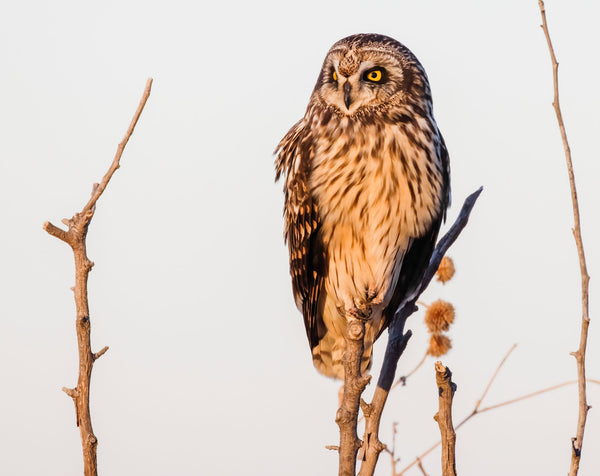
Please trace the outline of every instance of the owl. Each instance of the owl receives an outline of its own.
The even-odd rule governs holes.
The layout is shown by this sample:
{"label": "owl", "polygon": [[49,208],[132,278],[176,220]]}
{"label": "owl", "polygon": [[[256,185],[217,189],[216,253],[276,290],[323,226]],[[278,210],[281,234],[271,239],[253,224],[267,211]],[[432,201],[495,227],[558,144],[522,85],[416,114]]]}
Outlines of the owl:
{"label": "owl", "polygon": [[337,41],[327,53],[304,117],[291,128],[276,148],[276,180],[284,177],[284,235],[289,248],[290,271],[295,302],[302,313],[314,365],[325,376],[344,379],[343,355],[346,347],[346,326],[349,316],[365,320],[364,350],[361,366],[363,374],[370,368],[373,344],[390,322],[399,306],[413,297],[427,267],[450,199],[449,162],[446,146],[434,119],[430,87],[424,68],[408,48],[392,38],[376,34],[357,34]]}

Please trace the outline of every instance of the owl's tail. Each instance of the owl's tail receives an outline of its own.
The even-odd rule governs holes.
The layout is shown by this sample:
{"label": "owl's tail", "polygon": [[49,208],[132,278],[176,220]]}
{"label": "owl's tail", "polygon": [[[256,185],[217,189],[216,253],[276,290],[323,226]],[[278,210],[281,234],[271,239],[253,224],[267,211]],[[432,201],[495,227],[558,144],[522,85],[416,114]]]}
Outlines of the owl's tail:
{"label": "owl's tail", "polygon": [[[327,318],[328,313],[324,313],[324,322],[326,331],[320,339],[318,343],[312,350],[313,363],[316,369],[322,374],[326,376],[342,380],[344,379],[343,355],[346,349],[346,320],[336,312],[331,320]],[[376,335],[373,325],[369,320],[365,326],[364,349],[361,364],[361,374],[364,375],[370,370],[371,365],[373,345]]]}

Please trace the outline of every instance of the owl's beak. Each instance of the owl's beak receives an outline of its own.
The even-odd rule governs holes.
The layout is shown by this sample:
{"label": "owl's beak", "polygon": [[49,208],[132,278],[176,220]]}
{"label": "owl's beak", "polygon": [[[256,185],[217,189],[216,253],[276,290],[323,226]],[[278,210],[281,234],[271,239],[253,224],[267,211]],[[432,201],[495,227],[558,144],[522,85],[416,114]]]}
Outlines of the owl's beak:
{"label": "owl's beak", "polygon": [[350,106],[352,102],[351,92],[352,88],[351,89],[351,85],[348,81],[346,82],[345,82],[343,86],[344,96],[344,102],[346,106],[346,107],[349,111]]}

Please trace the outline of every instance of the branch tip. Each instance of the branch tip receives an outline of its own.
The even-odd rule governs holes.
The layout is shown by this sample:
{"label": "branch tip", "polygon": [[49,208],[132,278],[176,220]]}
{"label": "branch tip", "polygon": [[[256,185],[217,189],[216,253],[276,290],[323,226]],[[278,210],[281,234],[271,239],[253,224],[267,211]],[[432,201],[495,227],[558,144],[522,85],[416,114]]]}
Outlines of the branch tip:
{"label": "branch tip", "polygon": [[78,392],[76,388],[70,388],[64,387],[63,386],[62,391],[72,398],[75,399],[78,397]]}
{"label": "branch tip", "polygon": [[101,349],[101,350],[93,354],[93,359],[94,361],[98,359],[108,351],[109,347],[107,346]]}
{"label": "branch tip", "polygon": [[362,411],[365,418],[369,418],[371,415],[372,409],[372,405],[368,403],[363,399],[361,397],[360,402],[360,406]]}
{"label": "branch tip", "polygon": [[69,237],[68,232],[54,225],[51,222],[47,221],[43,225],[43,229],[49,234],[69,244]]}

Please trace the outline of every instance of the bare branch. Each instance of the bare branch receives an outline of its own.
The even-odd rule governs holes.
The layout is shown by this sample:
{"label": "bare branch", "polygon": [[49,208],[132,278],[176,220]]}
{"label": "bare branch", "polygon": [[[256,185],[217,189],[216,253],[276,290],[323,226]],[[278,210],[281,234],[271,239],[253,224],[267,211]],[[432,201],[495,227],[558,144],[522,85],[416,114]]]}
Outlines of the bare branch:
{"label": "bare branch", "polygon": [[77,398],[78,394],[77,389],[73,389],[65,387],[63,387],[62,390],[65,393],[69,396],[74,399]]}
{"label": "bare branch", "polygon": [[572,439],[572,455],[569,476],[575,476],[578,472],[583,442],[586,421],[589,408],[587,402],[585,368],[585,360],[589,322],[589,307],[588,303],[589,285],[589,280],[582,238],[578,199],[570,148],[568,141],[559,101],[558,72],[558,64],[552,44],[546,19],[545,7],[543,0],[538,0],[542,21],[542,28],[546,38],[553,69],[553,76],[554,96],[553,105],[561,134],[567,166],[571,195],[574,220],[574,227],[573,231],[578,253],[581,278],[581,288],[582,316],[579,347],[572,355],[576,358],[578,379],[578,393],[579,407],[576,437]]}
{"label": "bare branch", "polygon": [[48,233],[69,244],[69,236],[67,232],[60,228],[54,225],[47,220],[43,225],[43,229]]}
{"label": "bare branch", "polygon": [[118,145],[117,150],[112,163],[100,183],[95,183],[93,189],[91,197],[87,204],[83,208],[82,213],[92,211],[97,201],[104,191],[114,173],[120,166],[120,160],[123,152],[132,134],[139,119],[151,92],[152,82],[153,82],[152,78],[149,78],[146,83],[145,89],[137,109],[123,138]]}
{"label": "bare branch", "polygon": [[424,476],[428,476],[424,468],[421,460],[419,458],[417,463],[418,467],[421,471],[423,475]]}
{"label": "bare branch", "polygon": [[361,376],[361,364],[364,346],[365,321],[350,316],[347,321],[346,350],[343,357],[344,369],[344,391],[341,404],[336,416],[336,421],[340,429],[339,462],[339,476],[356,476],[356,459],[361,443],[357,435],[357,421],[361,395],[370,380],[370,376]]}
{"label": "bare branch", "polygon": [[152,79],[148,79],[145,90],[137,110],[124,138],[119,145],[112,163],[100,184],[94,184],[91,198],[79,213],[75,213],[73,218],[61,220],[68,228],[67,232],[46,221],[43,226],[44,230],[68,244],[73,249],[75,264],[75,285],[73,289],[76,306],[76,327],[79,356],[79,373],[77,386],[73,389],[63,388],[63,391],[73,399],[75,405],[77,426],[79,427],[82,444],[85,476],[97,476],[96,450],[98,441],[93,432],[89,404],[90,384],[93,362],[107,351],[108,346],[94,354],[91,350],[91,327],[87,292],[88,276],[94,264],[87,256],[86,247],[86,237],[88,228],[94,213],[96,202],[108,184],[113,174],[119,166],[119,162],[124,149],[134,129],[150,93]]}
{"label": "bare branch", "polygon": [[106,346],[99,351],[93,354],[93,360],[95,361],[107,352],[109,348],[110,347]]}
{"label": "bare branch", "polygon": [[417,310],[415,304],[434,276],[445,253],[458,237],[468,222],[470,214],[484,187],[480,188],[467,197],[455,222],[447,233],[437,243],[422,281],[419,287],[409,301],[401,303],[389,327],[389,337],[383,364],[377,384],[385,390],[389,391],[394,379],[398,360],[401,354],[399,343],[406,338],[404,332],[404,324],[407,318]]}
{"label": "bare branch", "polygon": [[[471,418],[478,413],[478,409],[489,390],[492,384],[495,380],[500,370],[503,366],[508,358],[515,348],[517,344],[513,344],[509,350],[498,365],[480,398],[478,400],[471,414],[464,419],[457,425],[455,429],[457,430],[467,421]],[[423,458],[440,445],[441,441],[439,441],[427,450],[416,458],[413,462],[400,471],[399,475],[402,475],[406,471],[417,463],[419,459]]]}
{"label": "bare branch", "polygon": [[[385,446],[379,439],[378,435],[381,417],[387,398],[389,391],[378,385],[375,390],[371,405],[364,405],[369,411],[363,411],[365,418],[365,432],[363,440],[364,450],[364,459],[361,465],[359,476],[373,476],[379,455]],[[391,350],[391,354],[397,361],[404,351],[412,333],[409,329],[401,338],[396,340]],[[388,350],[390,347],[388,340]],[[386,349],[386,359],[388,354]]]}
{"label": "bare branch", "polygon": [[[478,410],[477,413],[483,413],[487,411],[495,409],[515,403],[520,401],[552,391],[566,386],[571,385],[578,383],[577,379],[569,381],[554,385],[528,394],[505,401],[500,403],[488,406]],[[600,381],[592,379],[587,379],[587,382],[590,383],[600,384]]]}
{"label": "bare branch", "polygon": [[434,417],[438,424],[440,429],[442,446],[442,476],[456,476],[455,459],[455,450],[456,436],[452,421],[452,404],[453,396],[456,390],[456,385],[451,380],[452,374],[449,368],[444,366],[439,360],[435,363],[436,377],[436,383],[438,388],[439,406],[439,410]]}
{"label": "bare branch", "polygon": [[515,349],[517,347],[517,343],[512,345],[512,346],[501,361],[481,396],[477,402],[473,411],[477,412],[482,402],[486,396],[489,390],[507,359]]}

